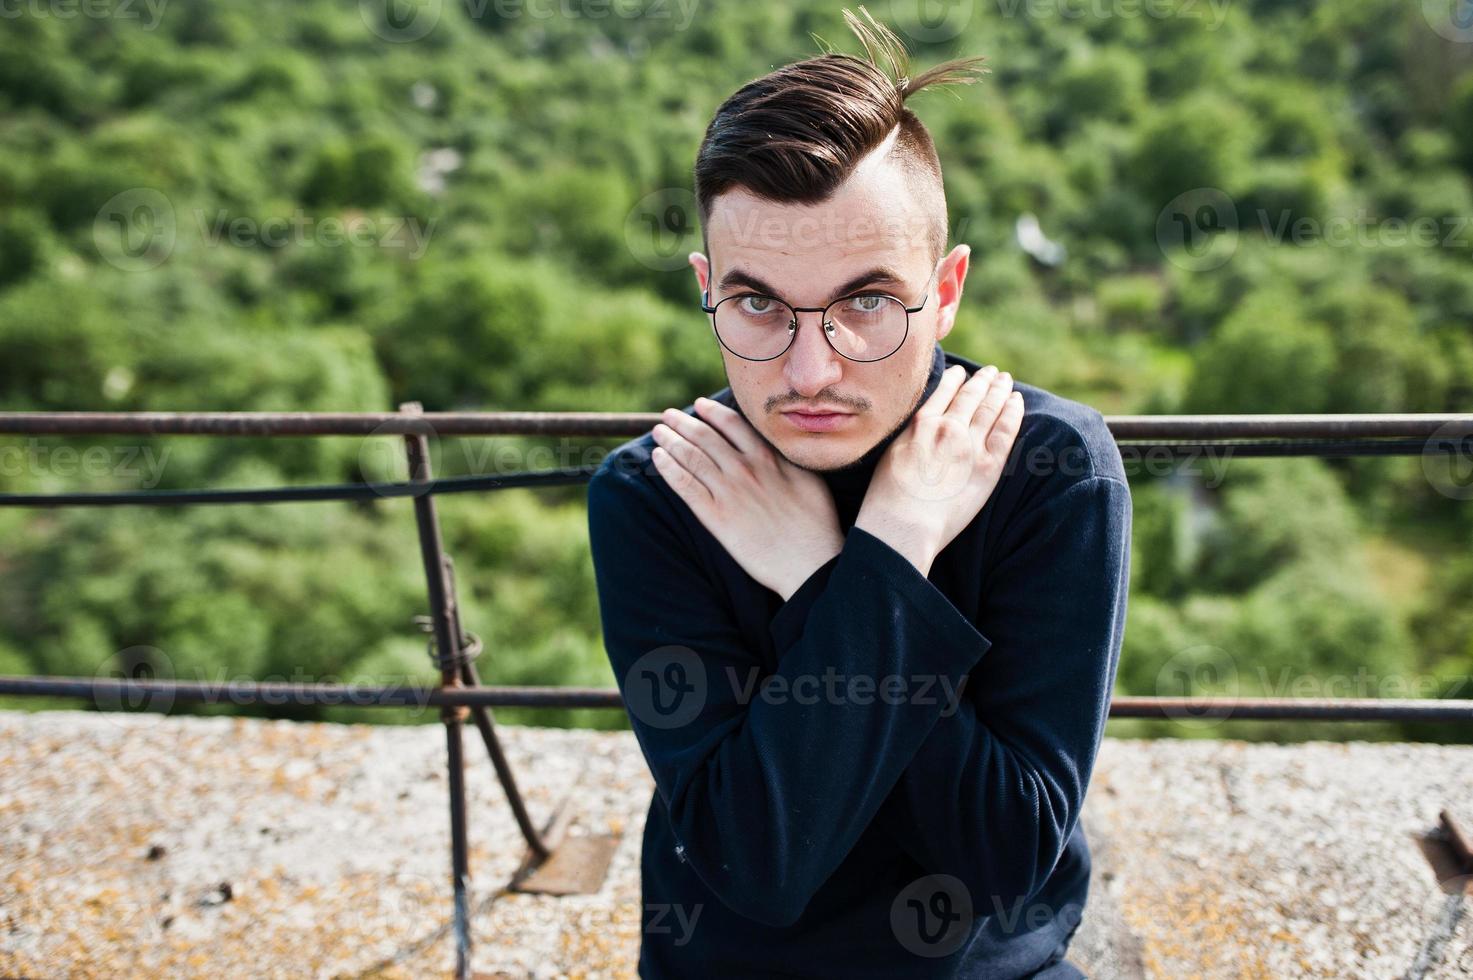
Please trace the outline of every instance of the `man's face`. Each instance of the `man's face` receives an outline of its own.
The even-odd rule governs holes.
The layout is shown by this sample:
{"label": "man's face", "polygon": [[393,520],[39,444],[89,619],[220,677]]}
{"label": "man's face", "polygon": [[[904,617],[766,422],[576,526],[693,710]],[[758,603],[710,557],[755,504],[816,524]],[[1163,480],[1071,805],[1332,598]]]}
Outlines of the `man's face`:
{"label": "man's face", "polygon": [[[916,407],[931,365],[934,345],[951,330],[967,267],[968,247],[960,244],[938,262],[934,262],[926,215],[915,200],[905,172],[887,157],[894,136],[869,155],[831,198],[817,205],[783,204],[764,200],[737,186],[714,199],[706,233],[710,257],[693,252],[690,258],[701,290],[710,289],[709,304],[739,293],[758,292],[778,298],[795,307],[822,307],[844,295],[863,290],[888,293],[913,308],[925,300],[924,309],[910,316],[909,330],[900,349],[879,361],[858,362],[844,357],[828,343],[817,312],[797,313],[798,329],[790,347],[779,357],[763,361],[745,360],[720,346],[729,385],[741,410],[773,448],[793,464],[814,471],[836,470],[854,462],[900,425]],[[795,410],[844,412],[836,419],[801,424]]]}

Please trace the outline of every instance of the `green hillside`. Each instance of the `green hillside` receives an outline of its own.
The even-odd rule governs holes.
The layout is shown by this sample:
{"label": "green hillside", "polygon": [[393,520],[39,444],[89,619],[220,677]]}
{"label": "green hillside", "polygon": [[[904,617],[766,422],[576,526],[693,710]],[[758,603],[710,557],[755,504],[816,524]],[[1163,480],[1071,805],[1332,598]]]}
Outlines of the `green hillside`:
{"label": "green hillside", "polygon": [[[819,50],[813,35],[852,52],[837,3],[699,3],[695,0],[427,0],[419,5],[329,0],[49,2],[8,5],[0,23],[0,410],[385,410],[412,398],[432,410],[660,410],[726,383],[684,254],[698,246],[689,169],[711,111],[740,82]],[[952,5],[940,20],[901,0],[871,10],[905,33],[918,63],[985,54],[993,71],[981,84],[916,96],[943,159],[953,238],[974,247],[962,316],[944,346],[1111,413],[1473,411],[1473,38],[1436,1],[1342,0],[1333,3],[1008,0]],[[1246,694],[1473,697],[1473,489],[1466,475],[1410,459],[1232,461],[1224,472],[1136,467],[1133,589],[1119,692],[1181,694],[1183,683]],[[0,673],[94,674],[141,661],[179,678],[430,680],[434,675],[411,619],[424,605],[411,508],[387,503],[0,513]],[[484,638],[486,682],[613,685],[601,645],[580,488],[444,497],[441,520],[459,571],[465,624]],[[263,485],[403,478],[393,450],[355,440],[8,440],[0,441],[0,491]],[[435,460],[444,474],[583,464],[618,444],[527,440],[447,441]],[[1456,737],[1444,729],[1119,724],[1116,733]],[[282,717],[425,722],[434,714],[283,706]],[[1029,258],[1014,231],[1024,214],[1067,253],[1056,267]],[[503,713],[514,721],[620,726],[613,712]]]}

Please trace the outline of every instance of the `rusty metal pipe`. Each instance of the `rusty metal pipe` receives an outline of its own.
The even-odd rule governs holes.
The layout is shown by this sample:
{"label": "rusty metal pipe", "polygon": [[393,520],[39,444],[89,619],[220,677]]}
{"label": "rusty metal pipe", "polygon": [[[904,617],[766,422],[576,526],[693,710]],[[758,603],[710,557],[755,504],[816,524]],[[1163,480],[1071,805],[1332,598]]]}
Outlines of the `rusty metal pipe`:
{"label": "rusty metal pipe", "polygon": [[[442,436],[553,435],[628,436],[644,434],[659,421],[659,413],[523,412],[452,412],[411,415],[397,413],[151,412],[143,413],[73,412],[0,412],[0,434],[97,435],[311,436],[429,435]],[[1473,414],[1346,414],[1138,415],[1104,416],[1107,424],[1117,440],[1163,439],[1404,437],[1425,438],[1435,435],[1473,435]]]}
{"label": "rusty metal pipe", "polygon": [[[165,707],[175,702],[204,703],[322,705],[421,709],[450,705],[534,708],[624,708],[622,698],[617,688],[542,686],[460,686],[453,688],[247,681],[207,682],[148,679],[39,676],[0,676],[0,696],[70,697],[113,704],[144,703]],[[1447,699],[1334,698],[1316,699],[1116,696],[1111,703],[1111,718],[1221,718],[1225,720],[1293,720],[1454,722],[1473,723],[1473,700]]]}

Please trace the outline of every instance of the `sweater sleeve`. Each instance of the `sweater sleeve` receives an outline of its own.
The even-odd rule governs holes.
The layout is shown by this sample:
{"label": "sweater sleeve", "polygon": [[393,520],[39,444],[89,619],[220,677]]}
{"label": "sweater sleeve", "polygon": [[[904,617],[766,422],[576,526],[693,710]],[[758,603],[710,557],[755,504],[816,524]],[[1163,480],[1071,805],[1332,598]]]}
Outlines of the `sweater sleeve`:
{"label": "sweater sleeve", "polygon": [[653,484],[605,467],[589,482],[589,533],[605,646],[634,731],[670,818],[678,852],[713,893],[739,914],[772,926],[792,925],[861,836],[934,726],[943,707],[939,700],[881,696],[885,677],[947,679],[955,688],[989,648],[989,641],[903,556],[863,529],[851,529],[840,554],[816,571],[783,606],[805,611],[776,669],[765,677],[761,658],[741,632],[725,590],[714,583],[675,514]]}
{"label": "sweater sleeve", "polygon": [[1128,591],[1131,503],[1128,485],[1116,478],[1092,476],[1079,481],[1029,513],[998,542],[999,559],[985,578],[978,622],[992,642],[992,652],[973,675],[964,695],[934,725],[876,820],[928,873],[954,875],[967,887],[974,909],[1016,910],[1042,886],[1061,857],[1078,820],[1106,722],[1123,636]]}

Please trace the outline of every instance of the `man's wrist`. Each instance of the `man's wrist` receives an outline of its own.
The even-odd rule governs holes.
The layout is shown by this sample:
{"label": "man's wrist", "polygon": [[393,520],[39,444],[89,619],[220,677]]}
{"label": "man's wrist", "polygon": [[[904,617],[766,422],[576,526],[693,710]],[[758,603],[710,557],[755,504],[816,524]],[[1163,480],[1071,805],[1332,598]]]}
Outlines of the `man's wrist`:
{"label": "man's wrist", "polygon": [[788,601],[812,575],[842,551],[843,538],[840,538],[830,546],[810,554],[795,561],[794,570],[776,590],[784,602]]}
{"label": "man's wrist", "polygon": [[862,506],[854,525],[884,542],[914,565],[922,576],[928,576],[937,551],[930,546],[924,534],[917,529],[908,527],[902,523],[876,510],[867,511]]}

